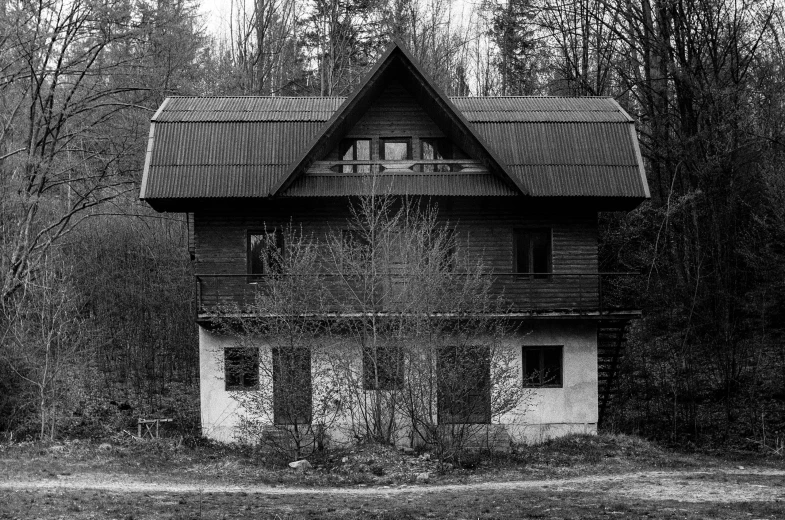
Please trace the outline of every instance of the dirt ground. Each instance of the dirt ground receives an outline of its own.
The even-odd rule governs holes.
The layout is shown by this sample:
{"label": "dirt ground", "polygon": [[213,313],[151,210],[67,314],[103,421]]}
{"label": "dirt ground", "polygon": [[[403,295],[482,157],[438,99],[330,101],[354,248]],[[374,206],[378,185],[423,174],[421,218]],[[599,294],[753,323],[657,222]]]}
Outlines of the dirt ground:
{"label": "dirt ground", "polygon": [[0,518],[104,518],[108,519],[185,518],[247,519],[254,518],[550,518],[758,518],[785,519],[785,471],[769,469],[702,471],[651,471],[607,476],[595,475],[575,478],[436,485],[411,485],[372,487],[311,488],[262,485],[223,485],[219,482],[175,482],[150,478],[140,479],[118,474],[60,475],[54,478],[31,480],[0,480]]}
{"label": "dirt ground", "polygon": [[[263,464],[247,452],[216,447],[190,448],[165,443],[117,445],[75,442],[54,446],[0,446],[0,519],[116,519],[121,520],[162,519],[376,519],[401,520],[435,518],[467,519],[581,519],[634,518],[667,519],[785,519],[785,466],[779,458],[712,456],[677,453],[631,437],[595,436],[567,439],[503,459],[479,460],[476,467],[444,469],[424,455],[405,455],[390,449],[359,447],[313,463],[315,468],[305,473]],[[416,475],[429,472],[429,482],[417,482]]]}

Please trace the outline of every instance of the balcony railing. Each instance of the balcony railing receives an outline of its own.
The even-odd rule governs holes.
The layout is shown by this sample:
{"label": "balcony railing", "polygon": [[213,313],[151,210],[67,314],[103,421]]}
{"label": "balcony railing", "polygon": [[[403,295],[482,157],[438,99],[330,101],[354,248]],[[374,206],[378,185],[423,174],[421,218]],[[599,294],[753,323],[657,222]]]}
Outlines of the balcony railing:
{"label": "balcony railing", "polygon": [[[640,307],[640,277],[638,272],[616,272],[612,273],[555,273],[528,275],[517,273],[496,273],[484,275],[490,277],[489,291],[491,295],[501,297],[505,312],[537,315],[542,314],[594,314],[635,313]],[[195,276],[199,316],[232,308],[239,310],[249,309],[257,294],[281,280],[284,275],[214,274],[199,274]],[[348,275],[320,274],[310,275],[296,275],[307,284],[312,279],[314,284],[321,284],[321,294],[328,294],[328,302],[326,312],[345,312],[351,309],[358,293],[364,290],[360,278],[353,281]],[[390,298],[391,306],[400,310],[400,302],[392,302],[396,294],[395,285],[404,283],[404,278],[399,273],[389,276],[388,285],[378,284],[386,295],[377,300],[383,303],[374,310],[384,311],[384,297]],[[450,275],[459,287],[462,274],[454,273]]]}
{"label": "balcony railing", "polygon": [[379,174],[408,174],[426,172],[446,172],[471,174],[488,173],[487,169],[478,161],[465,159],[455,159],[451,160],[445,159],[432,160],[422,159],[414,159],[399,161],[377,160],[364,160],[316,161],[308,168],[308,173],[325,175],[336,174],[366,174],[370,173]]}

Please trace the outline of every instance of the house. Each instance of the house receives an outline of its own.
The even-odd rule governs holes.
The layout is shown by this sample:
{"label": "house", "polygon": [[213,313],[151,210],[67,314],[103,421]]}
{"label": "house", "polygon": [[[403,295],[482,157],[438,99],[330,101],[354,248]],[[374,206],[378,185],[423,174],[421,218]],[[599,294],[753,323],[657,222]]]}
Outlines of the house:
{"label": "house", "polygon": [[614,100],[605,98],[509,97],[447,97],[429,79],[403,47],[393,43],[349,98],[224,97],[166,99],[153,117],[140,197],[159,212],[181,212],[188,215],[189,247],[195,270],[200,357],[202,426],[205,437],[231,441],[240,412],[232,393],[264,383],[257,372],[231,376],[225,368],[233,364],[232,340],[211,330],[211,316],[219,303],[248,301],[256,287],[252,275],[260,269],[252,253],[261,231],[291,222],[317,234],[340,228],[347,217],[348,201],[362,193],[362,180],[373,172],[385,194],[422,197],[439,205],[439,214],[451,220],[466,239],[458,244],[483,258],[496,275],[495,287],[511,302],[507,317],[522,326],[504,341],[514,353],[522,384],[533,387],[533,398],[516,435],[531,440],[596,429],[607,407],[627,325],[641,314],[617,289],[611,302],[607,293],[625,273],[598,272],[598,212],[632,210],[650,196],[633,121]]}

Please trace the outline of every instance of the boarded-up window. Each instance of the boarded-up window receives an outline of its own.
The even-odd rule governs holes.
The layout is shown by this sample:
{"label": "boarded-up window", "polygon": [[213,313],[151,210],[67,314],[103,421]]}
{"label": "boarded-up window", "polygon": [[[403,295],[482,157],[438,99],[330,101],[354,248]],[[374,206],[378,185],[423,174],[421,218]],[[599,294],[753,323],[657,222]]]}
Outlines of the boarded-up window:
{"label": "boarded-up window", "polygon": [[[452,143],[448,140],[444,138],[423,138],[421,141],[421,159],[426,160],[437,160],[444,159],[448,160],[453,159],[453,150]],[[424,172],[447,172],[452,171],[451,165],[447,164],[423,164],[420,170]]]}
{"label": "boarded-up window", "polygon": [[363,346],[363,381],[365,390],[392,390],[401,389],[403,382],[403,351],[399,345],[376,345]]}
{"label": "boarded-up window", "polygon": [[224,349],[225,390],[252,390],[258,388],[259,378],[259,352],[257,348],[253,347],[233,347]]}
{"label": "boarded-up window", "polygon": [[563,355],[561,346],[541,346],[531,347],[525,346],[523,349],[522,361],[523,359],[523,374],[525,387],[562,387],[563,383],[562,377],[563,369]]}
{"label": "boarded-up window", "polygon": [[536,278],[547,278],[547,273],[551,273],[551,230],[547,228],[539,228],[537,229],[516,229],[514,232],[514,265],[516,273],[527,274],[532,274]]}
{"label": "boarded-up window", "polygon": [[311,359],[310,350],[302,347],[274,347],[272,351],[273,377],[274,424],[307,424],[311,423],[312,408]]}
{"label": "boarded-up window", "polygon": [[271,232],[248,232],[248,273],[257,275],[270,274],[279,274],[283,271],[285,248],[283,231],[279,229],[276,229]]}
{"label": "boarded-up window", "polygon": [[[370,139],[346,139],[341,142],[340,151],[340,155],[343,161],[370,161],[371,157],[370,153],[371,147],[371,143]],[[341,173],[365,173],[370,172],[370,165],[341,165]]]}
{"label": "boarded-up window", "polygon": [[488,347],[474,346],[449,346],[440,349],[438,359],[438,419],[441,424],[458,423],[490,423],[491,416],[490,351]]}
{"label": "boarded-up window", "polygon": [[380,159],[388,161],[402,161],[411,159],[411,140],[408,138],[385,138],[380,140]]}

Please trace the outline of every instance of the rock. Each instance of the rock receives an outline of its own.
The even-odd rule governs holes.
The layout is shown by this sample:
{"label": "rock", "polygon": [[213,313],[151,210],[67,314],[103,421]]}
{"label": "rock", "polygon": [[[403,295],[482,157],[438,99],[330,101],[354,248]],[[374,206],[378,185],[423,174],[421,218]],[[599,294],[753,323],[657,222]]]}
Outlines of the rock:
{"label": "rock", "polygon": [[413,455],[415,452],[414,448],[408,447],[403,447],[402,450],[403,453],[409,455]]}
{"label": "rock", "polygon": [[99,450],[104,451],[109,451],[112,449],[112,445],[108,443],[101,443],[98,447]]}
{"label": "rock", "polygon": [[312,468],[311,464],[307,460],[303,459],[289,463],[289,467],[298,471],[302,471],[303,472],[307,470]]}
{"label": "rock", "polygon": [[430,475],[428,472],[424,472],[416,475],[416,481],[419,483],[428,483],[430,479]]}
{"label": "rock", "polygon": [[742,470],[746,469],[743,467],[745,466],[738,466],[737,469]]}

